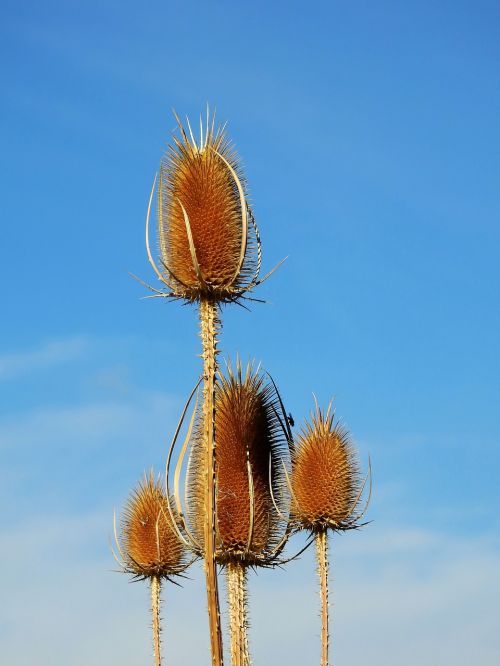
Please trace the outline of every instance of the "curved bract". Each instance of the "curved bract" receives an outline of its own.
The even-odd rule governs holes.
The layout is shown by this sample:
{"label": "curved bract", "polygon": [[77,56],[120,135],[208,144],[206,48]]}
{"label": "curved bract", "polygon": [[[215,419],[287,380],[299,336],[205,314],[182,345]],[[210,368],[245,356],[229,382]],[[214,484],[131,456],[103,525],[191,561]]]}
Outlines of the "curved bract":
{"label": "curved bract", "polygon": [[[343,531],[360,527],[360,521],[367,509],[371,494],[371,465],[365,482],[361,481],[358,461],[349,432],[339,422],[335,423],[331,402],[325,414],[316,403],[316,409],[309,422],[305,423],[297,440],[292,455],[292,466],[290,484],[290,492],[292,500],[291,520],[296,530],[305,530],[311,533],[315,539],[320,590],[321,610],[321,666],[328,666],[330,641],[329,628],[329,592],[328,531]],[[360,512],[357,508],[369,476],[370,481],[368,497],[365,506]]]}

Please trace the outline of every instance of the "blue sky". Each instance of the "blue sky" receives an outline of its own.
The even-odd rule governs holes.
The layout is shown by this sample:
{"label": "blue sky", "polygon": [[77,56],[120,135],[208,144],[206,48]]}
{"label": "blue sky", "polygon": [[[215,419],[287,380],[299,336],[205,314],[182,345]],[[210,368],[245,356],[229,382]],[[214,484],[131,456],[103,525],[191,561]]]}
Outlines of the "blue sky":
{"label": "blue sky", "polygon": [[[337,413],[352,431],[363,460],[372,455],[375,483],[369,529],[337,539],[335,641],[340,664],[357,664],[369,657],[373,664],[497,664],[500,647],[492,622],[500,596],[499,479],[500,206],[498,197],[499,9],[495,2],[321,2],[309,6],[296,2],[89,2],[1,2],[2,240],[0,252],[2,323],[0,330],[0,492],[2,552],[7,553],[0,584],[10,601],[0,614],[0,646],[12,666],[33,662],[18,650],[26,621],[39,624],[29,644],[39,666],[119,662],[131,666],[149,655],[146,590],[113,573],[107,542],[113,512],[145,469],[163,466],[169,436],[200,367],[195,309],[141,298],[146,292],[127,272],[153,282],[143,243],[145,209],[153,176],[174,125],[171,109],[196,117],[208,102],[219,111],[242,158],[263,243],[265,269],[287,256],[287,262],[258,292],[271,304],[224,309],[223,351],[259,359],[274,376],[298,425],[311,409],[313,390],[324,405],[334,395]],[[284,573],[259,575],[252,589],[253,645],[256,663],[315,664],[318,652],[317,601],[312,559],[309,554]],[[188,666],[205,663],[207,651],[203,598],[196,571],[194,582],[166,594],[167,648]],[[185,614],[192,615],[196,640],[183,643]],[[275,617],[278,640],[269,632],[269,619]]]}

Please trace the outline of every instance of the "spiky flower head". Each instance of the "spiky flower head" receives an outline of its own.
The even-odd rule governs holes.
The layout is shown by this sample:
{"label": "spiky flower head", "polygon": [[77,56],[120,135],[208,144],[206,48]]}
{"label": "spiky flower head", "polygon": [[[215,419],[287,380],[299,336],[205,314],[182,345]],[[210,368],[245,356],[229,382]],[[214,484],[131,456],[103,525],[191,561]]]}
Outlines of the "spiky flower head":
{"label": "spiky flower head", "polygon": [[[247,565],[265,565],[272,562],[284,533],[284,506],[279,507],[285,496],[282,460],[288,459],[288,445],[282,418],[277,415],[283,412],[276,388],[260,371],[249,364],[244,373],[239,362],[234,371],[228,363],[227,376],[222,376],[216,387],[216,471],[217,559],[222,564],[235,560]],[[200,420],[193,451],[193,468],[190,489],[190,501],[192,518],[199,539],[202,540],[204,495],[203,488],[206,478],[203,468],[203,445],[202,424]]]}
{"label": "spiky flower head", "polygon": [[174,527],[166,496],[159,477],[156,479],[151,471],[138,485],[129,497],[124,510],[121,526],[121,536],[116,540],[123,563],[124,570],[138,578],[155,577],[168,578],[182,572],[186,566],[186,551]]}
{"label": "spiky flower head", "polygon": [[260,241],[257,228],[248,201],[245,182],[238,157],[225,133],[225,127],[215,127],[215,113],[211,118],[208,109],[205,124],[200,120],[200,137],[196,140],[188,118],[186,130],[176,114],[179,136],[173,135],[173,140],[161,162],[159,175],[158,198],[158,223],[160,268],[153,262],[148,242],[148,256],[159,278],[171,290],[167,295],[192,301],[208,298],[217,301],[234,301],[257,285],[260,266]]}
{"label": "spiky flower head", "polygon": [[334,423],[334,416],[330,405],[325,414],[318,406],[312,414],[310,422],[306,422],[298,436],[292,458],[291,488],[292,500],[292,518],[300,528],[315,532],[330,528],[336,530],[345,530],[355,526],[358,518],[354,513],[363,489],[359,472],[359,466],[349,432],[339,423]]}

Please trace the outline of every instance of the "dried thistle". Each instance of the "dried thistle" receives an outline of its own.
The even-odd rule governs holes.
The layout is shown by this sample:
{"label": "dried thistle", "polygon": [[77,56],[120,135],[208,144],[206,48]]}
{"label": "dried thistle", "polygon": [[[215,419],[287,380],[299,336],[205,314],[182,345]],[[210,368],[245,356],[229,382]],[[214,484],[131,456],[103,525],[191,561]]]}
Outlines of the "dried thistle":
{"label": "dried thistle", "polygon": [[153,183],[146,219],[146,246],[148,259],[157,277],[168,290],[164,291],[145,285],[154,292],[151,298],[166,297],[199,303],[200,332],[203,348],[203,360],[204,468],[206,476],[204,510],[204,554],[212,660],[214,666],[223,666],[223,653],[215,553],[216,543],[215,508],[216,501],[215,480],[215,388],[217,368],[217,340],[221,324],[219,310],[221,303],[238,302],[242,299],[257,300],[245,295],[269,277],[279,265],[263,278],[259,278],[261,265],[261,247],[258,229],[248,201],[245,182],[237,156],[225,133],[225,126],[215,129],[215,113],[211,117],[207,106],[205,126],[200,118],[200,140],[195,139],[189,120],[186,130],[175,113],[179,130],[161,163],[158,181],[158,211],[159,267],[153,258],[149,241],[149,221],[157,177]]}
{"label": "dried thistle", "polygon": [[212,660],[214,666],[223,666],[223,653],[215,553],[215,440],[214,436],[215,386],[217,367],[217,338],[220,327],[219,306],[221,302],[237,302],[268,277],[273,271],[260,280],[261,252],[259,232],[247,198],[246,187],[237,156],[225,134],[225,127],[215,128],[215,113],[211,118],[207,107],[205,127],[201,118],[199,142],[195,138],[188,119],[188,133],[176,114],[179,136],[173,136],[173,141],[161,163],[158,186],[158,206],[159,268],[153,258],[149,242],[149,221],[156,180],[151,191],[146,220],[146,248],[150,264],[167,292],[145,285],[154,292],[153,298],[168,297],[199,303],[200,328],[203,350],[204,467],[206,476],[204,511],[204,555]]}
{"label": "dried thistle", "polygon": [[158,180],[158,208],[159,268],[154,260],[149,246],[149,220],[156,179],[150,196],[146,224],[146,243],[148,258],[159,280],[167,287],[168,291],[152,289],[156,296],[180,298],[189,301],[210,300],[216,302],[234,302],[263,282],[275,269],[260,280],[261,248],[259,232],[249,204],[245,181],[237,154],[225,133],[225,125],[215,128],[215,112],[211,118],[207,107],[205,127],[200,117],[200,135],[197,141],[187,118],[187,131],[174,111],[180,136],[173,135],[173,141],[161,162]]}
{"label": "dried thistle", "polygon": [[311,423],[306,422],[297,440],[292,460],[291,484],[293,492],[292,517],[303,530],[320,531],[328,528],[338,531],[349,529],[356,526],[356,517],[354,513],[361,487],[358,463],[349,432],[339,423],[334,423],[334,416],[330,405],[325,415],[319,408],[312,414]]}
{"label": "dried thistle", "polygon": [[[246,566],[271,564],[276,554],[276,546],[280,545],[286,525],[283,516],[287,508],[277,506],[277,500],[283,504],[285,488],[282,460],[288,458],[288,438],[284,423],[282,406],[275,385],[249,363],[244,373],[239,361],[234,371],[228,362],[226,376],[221,376],[215,390],[216,417],[215,426],[217,448],[216,467],[217,561],[224,565],[231,561],[241,562]],[[202,435],[202,423],[200,419],[194,438],[189,480],[189,492],[190,512],[195,532],[201,542],[203,537],[200,527],[203,514],[205,475],[200,459]]]}
{"label": "dried thistle", "polygon": [[217,447],[216,470],[217,560],[226,567],[231,640],[231,659],[233,666],[249,666],[251,662],[248,643],[247,584],[246,571],[249,566],[265,566],[275,561],[284,532],[284,525],[278,508],[274,506],[274,496],[282,497],[282,468],[279,461],[287,452],[287,442],[279,417],[280,401],[275,387],[249,365],[244,376],[239,362],[235,373],[228,364],[228,376],[222,378],[216,389],[216,435]]}
{"label": "dried thistle", "polygon": [[159,477],[156,481],[151,471],[132,493],[126,504],[122,519],[120,537],[117,533],[115,519],[115,540],[119,555],[114,554],[123,571],[132,575],[136,580],[149,579],[151,588],[151,603],[155,665],[161,665],[160,616],[160,599],[161,581],[180,574],[187,568],[186,549],[179,539],[171,517],[171,511]]}
{"label": "dried thistle", "polygon": [[[215,426],[217,453],[215,464],[216,508],[215,560],[226,568],[231,636],[232,665],[242,666],[250,663],[247,635],[247,603],[246,570],[249,566],[268,566],[277,563],[288,536],[285,501],[286,485],[282,461],[288,459],[289,430],[285,425],[285,412],[275,385],[249,363],[244,374],[239,361],[234,371],[229,363],[227,377],[221,377],[215,387]],[[205,419],[195,406],[185,441],[175,471],[175,503],[182,520],[184,530],[195,552],[204,553],[207,473],[204,463]],[[181,505],[178,484],[184,457],[190,442],[191,448],[185,478],[185,494],[189,521],[185,520]],[[171,461],[175,440],[175,436],[169,455]],[[187,404],[178,431],[188,406]]]}
{"label": "dried thistle", "polygon": [[339,422],[335,423],[331,402],[325,415],[317,405],[310,422],[306,422],[298,438],[292,457],[292,470],[290,482],[290,491],[292,498],[291,519],[295,524],[297,529],[307,530],[315,536],[321,604],[322,640],[321,666],[328,666],[329,639],[328,584],[328,530],[343,531],[360,527],[360,521],[368,506],[369,496],[365,507],[361,512],[356,511],[367,480],[361,482],[359,466],[349,432]]}

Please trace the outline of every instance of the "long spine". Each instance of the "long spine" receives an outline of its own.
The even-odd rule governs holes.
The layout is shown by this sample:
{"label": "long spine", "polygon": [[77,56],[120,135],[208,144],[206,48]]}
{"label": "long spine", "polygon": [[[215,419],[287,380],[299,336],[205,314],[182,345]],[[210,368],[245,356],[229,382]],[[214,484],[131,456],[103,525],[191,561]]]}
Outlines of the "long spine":
{"label": "long spine", "polygon": [[205,466],[207,477],[207,482],[205,490],[204,543],[204,555],[212,662],[213,666],[223,666],[223,649],[220,616],[220,610],[216,562],[215,558],[216,542],[216,503],[215,458],[216,453],[215,440],[215,385],[217,366],[217,334],[220,323],[218,317],[218,307],[216,303],[204,298],[200,303],[199,313],[203,351],[204,379],[203,399],[205,458]]}

